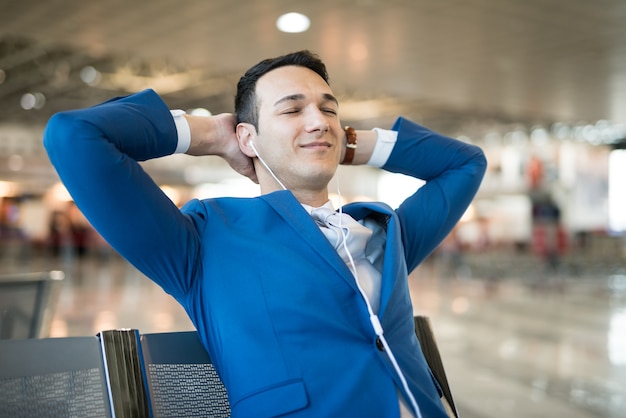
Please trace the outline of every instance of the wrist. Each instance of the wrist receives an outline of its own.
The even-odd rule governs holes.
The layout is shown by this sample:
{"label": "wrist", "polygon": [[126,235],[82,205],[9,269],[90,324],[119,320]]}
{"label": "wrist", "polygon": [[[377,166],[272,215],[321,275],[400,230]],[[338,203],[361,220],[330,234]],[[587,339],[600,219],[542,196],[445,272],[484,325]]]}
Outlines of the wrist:
{"label": "wrist", "polygon": [[213,117],[189,115],[186,115],[187,122],[189,123],[190,129],[190,146],[186,153],[190,155],[198,156],[214,154],[216,129],[214,121],[212,119]]}
{"label": "wrist", "polygon": [[345,126],[344,130],[346,137],[344,156],[342,160],[341,164],[347,165],[351,165],[353,162],[355,154],[357,147],[357,134],[355,130],[349,126]]}

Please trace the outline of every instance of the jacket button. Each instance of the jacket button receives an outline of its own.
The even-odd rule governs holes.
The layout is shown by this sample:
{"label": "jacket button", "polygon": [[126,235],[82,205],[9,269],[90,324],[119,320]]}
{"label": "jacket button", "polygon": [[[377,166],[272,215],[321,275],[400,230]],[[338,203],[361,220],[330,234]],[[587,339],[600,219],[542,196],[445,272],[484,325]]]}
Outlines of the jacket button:
{"label": "jacket button", "polygon": [[379,338],[381,337],[377,337],[376,340],[376,346],[380,352],[385,351],[385,348],[381,339]]}

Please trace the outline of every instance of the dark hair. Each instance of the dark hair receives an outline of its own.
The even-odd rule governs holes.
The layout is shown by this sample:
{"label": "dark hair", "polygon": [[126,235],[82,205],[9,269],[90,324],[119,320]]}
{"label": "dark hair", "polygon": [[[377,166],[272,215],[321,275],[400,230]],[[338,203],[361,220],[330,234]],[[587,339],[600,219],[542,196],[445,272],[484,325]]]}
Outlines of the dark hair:
{"label": "dark hair", "polygon": [[258,130],[258,107],[256,101],[256,85],[258,80],[267,73],[275,69],[285,66],[299,66],[307,68],[321,76],[328,85],[329,79],[325,65],[317,55],[307,50],[303,50],[274,58],[265,59],[248,70],[240,79],[237,85],[237,90],[235,98],[235,111],[237,118],[237,122],[252,123]]}

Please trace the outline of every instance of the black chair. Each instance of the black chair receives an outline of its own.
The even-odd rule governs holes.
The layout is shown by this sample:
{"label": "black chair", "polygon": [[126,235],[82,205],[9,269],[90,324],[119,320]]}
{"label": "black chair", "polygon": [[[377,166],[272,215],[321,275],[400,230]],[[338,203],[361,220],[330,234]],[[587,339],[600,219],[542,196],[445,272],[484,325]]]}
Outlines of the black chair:
{"label": "black chair", "polygon": [[67,338],[55,338],[8,340],[0,340],[0,417],[22,418],[41,417],[111,417],[111,411],[104,372],[99,339],[95,337],[71,337]]}
{"label": "black chair", "polygon": [[104,331],[93,337],[46,338],[40,339],[0,340],[0,417],[22,418],[40,416],[113,417],[119,418],[142,417],[179,417],[184,416],[226,418],[230,417],[230,407],[225,389],[195,331],[139,335],[137,330]]}
{"label": "black chair", "polygon": [[[143,361],[146,372],[152,410],[155,417],[197,416],[221,417],[226,418],[230,416],[230,408],[225,388],[199,339],[196,331],[147,334],[141,335],[141,348],[143,352]],[[444,407],[451,418],[459,417],[429,317],[414,316],[415,331],[429,366],[442,390]]]}
{"label": "black chair", "polygon": [[[147,334],[141,335],[141,344],[154,417],[171,417],[182,416],[186,413],[197,416],[230,417],[230,411],[226,391],[195,331],[186,332]],[[444,405],[450,417],[458,418],[458,414],[440,354],[429,318],[424,316],[414,316],[415,331],[429,366],[442,389]]]}
{"label": "black chair", "polygon": [[[46,338],[42,339],[0,340],[0,417],[63,416],[87,416],[110,417],[115,410],[115,417],[176,417],[185,416],[229,418],[230,408],[226,391],[195,331],[148,334],[140,335],[137,330],[105,331],[94,337]],[[444,393],[444,403],[451,418],[458,416],[428,318],[417,316],[415,320],[416,332],[427,360]]]}
{"label": "black chair", "polygon": [[0,276],[0,339],[13,339],[40,338],[48,336],[50,323],[60,284],[64,277],[63,272],[57,271],[50,272],[13,274]]}
{"label": "black chair", "polygon": [[230,418],[230,406],[225,388],[198,336],[197,331],[187,332],[146,334],[141,336],[141,342],[153,415],[157,417],[173,417],[188,416],[222,418]]}
{"label": "black chair", "polygon": [[455,418],[459,418],[458,412],[453,398],[447,377],[429,318],[425,316],[414,316],[415,330],[417,336],[428,364],[443,392],[443,402],[449,416]]}

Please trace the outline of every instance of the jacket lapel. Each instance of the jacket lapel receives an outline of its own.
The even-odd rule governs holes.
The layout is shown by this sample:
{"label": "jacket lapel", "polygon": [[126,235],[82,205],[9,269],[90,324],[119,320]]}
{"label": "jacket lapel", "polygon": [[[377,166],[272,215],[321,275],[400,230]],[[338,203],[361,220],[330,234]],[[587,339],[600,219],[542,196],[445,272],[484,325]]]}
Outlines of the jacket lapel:
{"label": "jacket lapel", "polygon": [[[386,240],[382,274],[381,301],[379,315],[382,318],[396,287],[405,285],[402,280],[396,280],[400,277],[406,277],[406,266],[398,219],[394,210],[385,204],[372,202],[346,204],[342,210],[357,220],[372,216],[380,217],[382,222],[386,222],[387,239]],[[279,191],[260,196],[264,200],[285,220],[302,239],[310,245],[313,250],[357,292],[358,290],[351,272],[307,212],[297,200],[290,191]]]}
{"label": "jacket lapel", "polygon": [[380,218],[379,222],[386,222],[386,238],[382,274],[381,297],[379,315],[382,318],[396,287],[403,286],[403,281],[397,278],[406,277],[406,263],[404,260],[404,250],[397,216],[394,210],[384,203],[370,202],[364,202],[362,203],[355,203],[344,206],[343,211],[358,220],[368,217],[374,216]]}
{"label": "jacket lapel", "polygon": [[293,229],[320,257],[327,265],[338,273],[354,290],[358,292],[354,279],[350,271],[336,251],[307,212],[297,200],[290,191],[279,191],[262,195],[259,197],[266,201]]}

